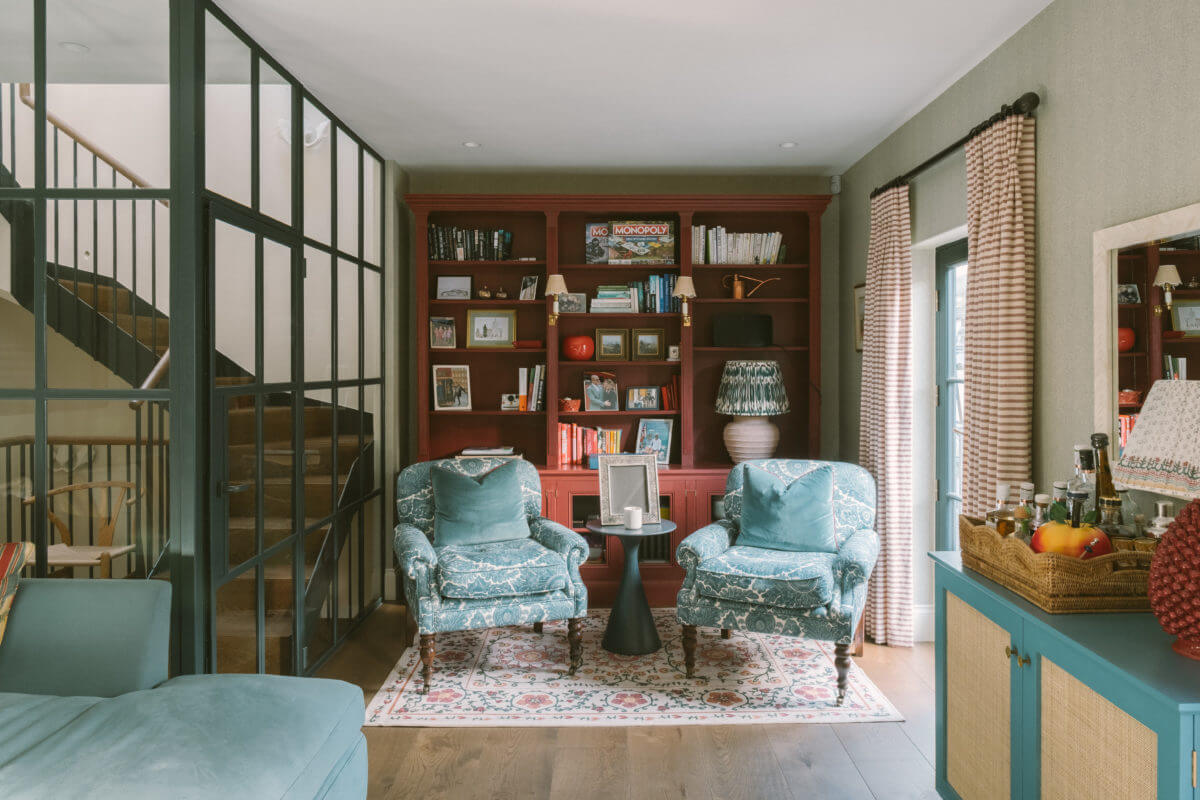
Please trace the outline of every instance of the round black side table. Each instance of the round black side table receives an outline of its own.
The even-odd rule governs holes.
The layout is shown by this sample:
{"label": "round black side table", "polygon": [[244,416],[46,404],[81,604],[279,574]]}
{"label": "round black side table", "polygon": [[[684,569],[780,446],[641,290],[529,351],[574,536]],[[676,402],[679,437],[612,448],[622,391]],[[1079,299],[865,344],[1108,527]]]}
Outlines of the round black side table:
{"label": "round black side table", "polygon": [[639,551],[641,542],[644,538],[672,533],[677,527],[672,521],[644,525],[641,529],[631,530],[621,525],[601,525],[598,520],[589,520],[586,527],[591,533],[617,537],[621,540],[624,552],[624,570],[602,642],[604,649],[621,655],[641,655],[655,652],[661,648],[661,643],[645,593],[639,569]]}

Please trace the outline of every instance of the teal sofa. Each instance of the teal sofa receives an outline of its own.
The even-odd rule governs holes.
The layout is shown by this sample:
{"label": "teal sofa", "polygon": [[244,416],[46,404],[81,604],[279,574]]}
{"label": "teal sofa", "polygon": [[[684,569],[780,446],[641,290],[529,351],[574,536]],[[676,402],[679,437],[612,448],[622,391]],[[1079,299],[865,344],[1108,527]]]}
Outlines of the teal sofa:
{"label": "teal sofa", "polygon": [[367,756],[362,727],[365,706],[360,688],[338,681],[258,675],[192,675],[166,680],[170,625],[170,585],[160,581],[108,580],[21,580],[0,651],[0,790],[6,800],[29,798],[248,798],[365,798]]}

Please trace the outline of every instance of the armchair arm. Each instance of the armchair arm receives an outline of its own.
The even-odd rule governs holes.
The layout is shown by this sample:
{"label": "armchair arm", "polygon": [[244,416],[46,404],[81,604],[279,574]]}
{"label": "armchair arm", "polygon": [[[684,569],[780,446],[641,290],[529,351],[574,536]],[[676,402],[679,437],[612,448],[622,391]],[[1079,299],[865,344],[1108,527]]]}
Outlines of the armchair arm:
{"label": "armchair arm", "polygon": [[532,538],[548,549],[558,553],[567,559],[569,566],[577,567],[587,559],[588,547],[583,537],[574,531],[558,523],[543,517],[539,517],[530,521],[529,525]]}
{"label": "armchair arm", "polygon": [[401,569],[413,591],[415,597],[434,597],[433,576],[438,562],[437,555],[427,537],[422,531],[411,525],[401,523],[395,527],[394,548]]}
{"label": "armchair arm", "polygon": [[880,546],[877,534],[873,530],[859,529],[845,540],[839,549],[834,563],[835,573],[840,574],[844,593],[854,586],[867,581],[876,562]]}
{"label": "armchair arm", "polygon": [[720,520],[693,532],[679,544],[676,555],[678,563],[690,574],[694,567],[706,558],[718,555],[730,547],[736,535],[736,529],[732,522]]}

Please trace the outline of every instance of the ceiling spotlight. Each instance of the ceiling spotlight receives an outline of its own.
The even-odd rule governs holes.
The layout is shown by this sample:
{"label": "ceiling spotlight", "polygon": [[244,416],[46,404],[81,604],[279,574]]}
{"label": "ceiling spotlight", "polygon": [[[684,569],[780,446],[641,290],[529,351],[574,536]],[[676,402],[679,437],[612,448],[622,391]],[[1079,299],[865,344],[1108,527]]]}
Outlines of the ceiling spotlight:
{"label": "ceiling spotlight", "polygon": [[471,149],[476,149],[482,146],[479,142],[471,141],[464,141],[462,144],[463,147]]}
{"label": "ceiling spotlight", "polygon": [[784,141],[779,144],[780,149],[793,149],[797,147],[797,143],[794,141]]}
{"label": "ceiling spotlight", "polygon": [[85,54],[90,52],[90,47],[81,43],[69,41],[59,42],[59,47],[69,52],[76,54]]}

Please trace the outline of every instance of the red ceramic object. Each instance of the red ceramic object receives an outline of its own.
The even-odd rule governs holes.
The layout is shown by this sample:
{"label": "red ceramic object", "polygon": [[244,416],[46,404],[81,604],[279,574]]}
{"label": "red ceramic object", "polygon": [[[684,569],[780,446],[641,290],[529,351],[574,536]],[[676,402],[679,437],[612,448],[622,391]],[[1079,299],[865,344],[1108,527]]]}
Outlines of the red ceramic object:
{"label": "red ceramic object", "polygon": [[1117,344],[1119,352],[1126,352],[1132,350],[1136,342],[1136,335],[1134,329],[1127,327],[1119,327],[1117,333]]}
{"label": "red ceramic object", "polygon": [[1200,660],[1200,500],[1193,500],[1175,518],[1155,550],[1149,574],[1148,591],[1152,609],[1164,630],[1179,637],[1173,645],[1175,651],[1190,658]]}
{"label": "red ceramic object", "polygon": [[567,336],[562,342],[562,353],[568,360],[581,361],[590,360],[594,354],[595,346],[593,337],[584,335]]}

